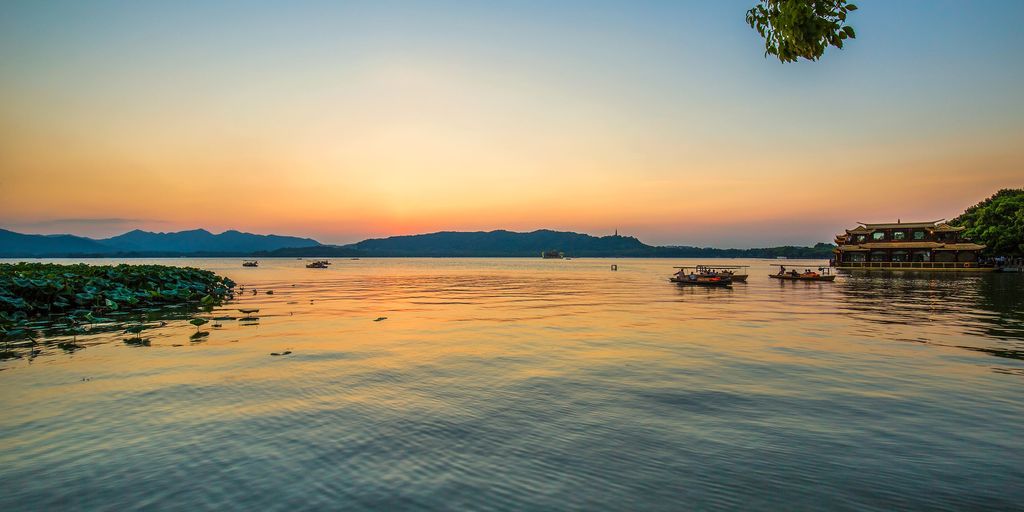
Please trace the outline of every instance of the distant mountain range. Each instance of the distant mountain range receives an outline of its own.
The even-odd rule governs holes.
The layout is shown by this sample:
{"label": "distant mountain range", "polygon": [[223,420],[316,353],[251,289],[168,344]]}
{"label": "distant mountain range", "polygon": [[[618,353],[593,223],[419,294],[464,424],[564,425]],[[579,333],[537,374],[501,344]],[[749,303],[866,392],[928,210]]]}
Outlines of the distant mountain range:
{"label": "distant mountain range", "polygon": [[135,230],[108,239],[94,239],[70,235],[44,235],[22,234],[0,228],[0,257],[124,256],[233,255],[246,255],[261,251],[270,251],[283,248],[310,247],[321,246],[319,242],[306,238],[272,235],[259,235],[231,230],[215,235],[203,229],[168,233],[159,233]]}
{"label": "distant mountain range", "polygon": [[542,230],[525,233],[498,230],[487,232],[446,232],[365,240],[345,247],[360,251],[367,255],[394,256],[435,256],[439,257],[460,256],[492,257],[497,256],[514,256],[523,257],[538,256],[545,251],[559,251],[571,256],[641,256],[652,248],[633,237],[617,236],[596,237],[579,233]]}
{"label": "distant mountain range", "polygon": [[281,256],[346,257],[538,257],[544,251],[558,251],[572,257],[694,257],[777,258],[830,258],[833,245],[821,242],[813,247],[796,247],[792,246],[752,249],[722,249],[685,246],[650,246],[633,237],[617,235],[598,237],[578,233],[541,230],[525,233],[498,230],[487,232],[444,232],[366,240],[353,244],[341,246],[324,245],[308,248],[288,248],[262,252],[260,256],[276,257]]}
{"label": "distant mountain range", "polygon": [[500,230],[485,232],[449,232],[371,239],[348,245],[325,245],[308,238],[244,233],[232,230],[216,235],[202,229],[169,233],[158,233],[136,230],[107,239],[94,239],[69,235],[29,235],[0,229],[0,257],[138,257],[153,256],[330,257],[539,257],[543,251],[557,251],[573,257],[666,257],[829,258],[833,245],[821,243],[809,248],[791,246],[755,249],[723,249],[682,246],[650,246],[633,237],[616,235],[599,237],[578,233],[541,230],[525,233]]}

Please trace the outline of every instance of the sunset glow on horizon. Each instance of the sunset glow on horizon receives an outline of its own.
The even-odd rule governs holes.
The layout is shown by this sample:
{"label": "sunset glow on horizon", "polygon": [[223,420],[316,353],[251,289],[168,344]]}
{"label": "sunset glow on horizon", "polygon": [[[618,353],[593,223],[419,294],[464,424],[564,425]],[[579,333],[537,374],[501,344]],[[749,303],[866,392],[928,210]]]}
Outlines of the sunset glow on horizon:
{"label": "sunset glow on horizon", "polygon": [[249,3],[21,2],[0,6],[0,227],[22,232],[109,236],[136,228],[165,231],[200,228],[308,236],[325,243],[346,243],[372,237],[450,230],[569,230],[601,235],[618,231],[648,243],[746,247],[823,242],[857,222],[948,219],[1000,189],[1024,185],[1024,59],[1024,36],[1016,26],[1024,10],[1020,2],[862,2],[853,21],[859,37],[843,51],[830,50],[821,62],[783,65],[763,57],[761,39],[742,21],[750,0],[684,4],[673,2],[524,2],[506,5],[460,2]]}

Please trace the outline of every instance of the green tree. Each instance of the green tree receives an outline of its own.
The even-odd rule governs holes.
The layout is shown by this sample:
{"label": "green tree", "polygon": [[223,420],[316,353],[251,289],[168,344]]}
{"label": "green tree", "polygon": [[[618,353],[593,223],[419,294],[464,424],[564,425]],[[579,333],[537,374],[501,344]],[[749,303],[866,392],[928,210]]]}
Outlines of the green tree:
{"label": "green tree", "polygon": [[964,235],[977,243],[984,243],[987,247],[986,252],[992,255],[1015,256],[1024,255],[1024,189],[1002,189],[991,197],[969,208],[958,217],[952,220],[951,224],[965,227]]}
{"label": "green tree", "polygon": [[794,62],[801,58],[814,61],[821,57],[829,45],[842,49],[844,40],[856,38],[854,29],[846,23],[848,13],[857,10],[857,6],[844,0],[762,0],[746,13],[746,22],[765,39],[765,56],[773,55],[783,62]]}

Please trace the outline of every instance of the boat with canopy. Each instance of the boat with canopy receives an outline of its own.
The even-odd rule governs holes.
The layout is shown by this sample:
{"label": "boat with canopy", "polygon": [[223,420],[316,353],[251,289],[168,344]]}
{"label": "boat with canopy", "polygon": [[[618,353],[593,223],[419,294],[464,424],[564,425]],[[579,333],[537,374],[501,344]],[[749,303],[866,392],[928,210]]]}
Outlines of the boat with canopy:
{"label": "boat with canopy", "polygon": [[770,274],[769,277],[782,280],[805,281],[825,281],[830,282],[835,280],[836,276],[832,272],[831,267],[818,267],[817,272],[806,268],[802,272],[795,270],[786,270],[786,266],[782,265],[778,265],[780,268],[778,272],[774,274]]}
{"label": "boat with canopy", "polygon": [[674,283],[681,285],[714,286],[731,286],[733,280],[730,275],[707,272],[701,272],[699,267],[673,267],[679,269],[669,280]]}
{"label": "boat with canopy", "polygon": [[747,265],[712,265],[702,264],[696,266],[696,273],[724,277],[729,277],[734,282],[746,282],[748,276]]}

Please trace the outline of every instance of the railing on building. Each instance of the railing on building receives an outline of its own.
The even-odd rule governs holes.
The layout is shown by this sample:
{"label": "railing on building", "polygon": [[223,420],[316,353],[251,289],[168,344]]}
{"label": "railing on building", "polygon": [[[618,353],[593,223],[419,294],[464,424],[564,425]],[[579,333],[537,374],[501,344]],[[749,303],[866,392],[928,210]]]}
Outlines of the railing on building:
{"label": "railing on building", "polygon": [[972,262],[838,262],[836,268],[867,268],[890,269],[950,269],[993,268],[993,264]]}

